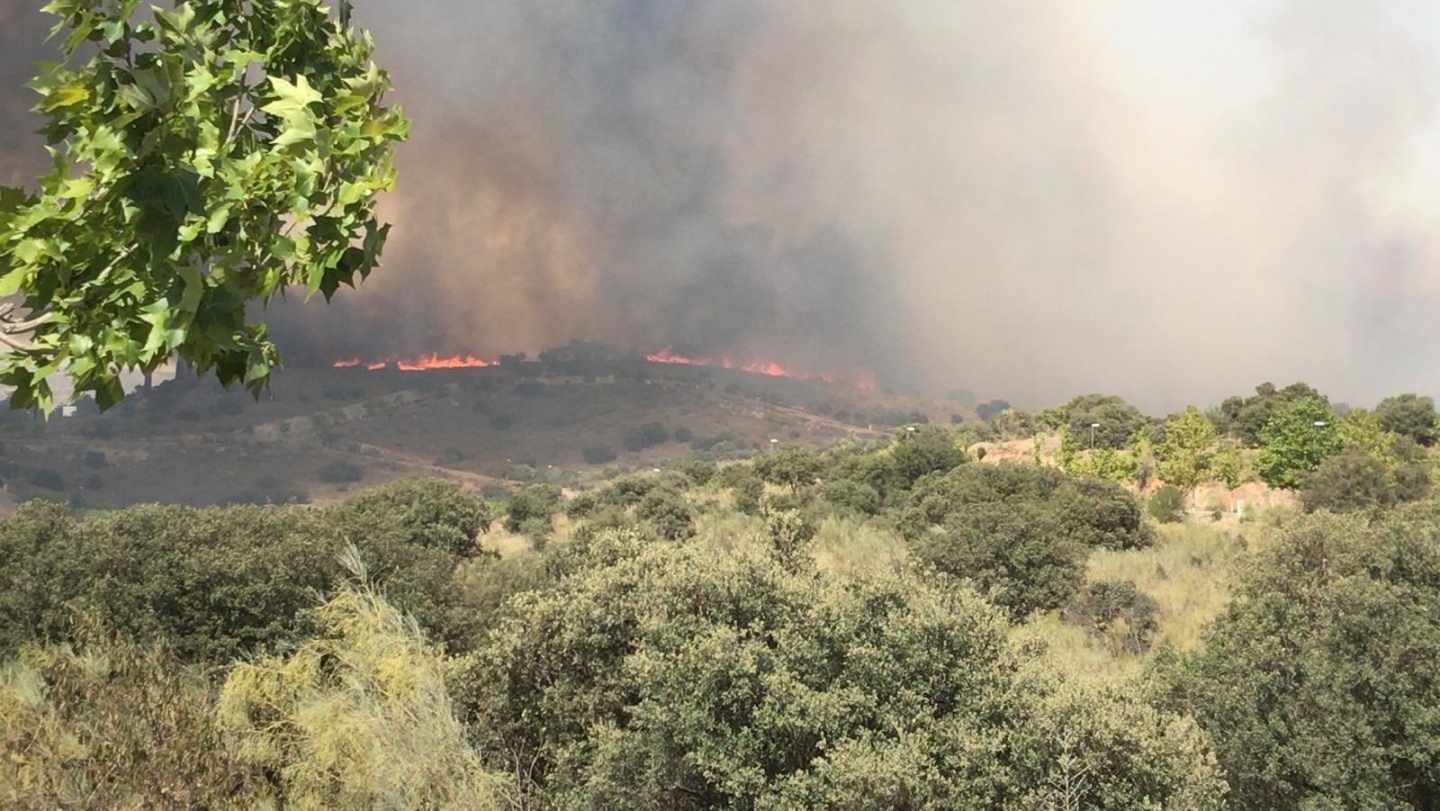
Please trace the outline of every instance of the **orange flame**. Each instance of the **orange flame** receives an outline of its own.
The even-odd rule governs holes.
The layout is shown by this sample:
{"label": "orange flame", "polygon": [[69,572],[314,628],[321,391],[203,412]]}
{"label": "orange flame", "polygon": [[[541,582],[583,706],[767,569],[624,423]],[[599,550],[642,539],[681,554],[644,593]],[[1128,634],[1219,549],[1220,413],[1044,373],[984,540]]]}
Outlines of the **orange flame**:
{"label": "orange flame", "polygon": [[394,364],[399,370],[408,372],[449,369],[483,368],[496,365],[497,361],[491,361],[469,355],[454,355],[444,356],[437,354],[430,354],[408,359],[389,358],[373,360],[363,360],[358,357],[343,359],[333,362],[332,367],[338,369],[345,369],[362,367],[371,371],[383,370]]}
{"label": "orange flame", "polygon": [[645,355],[648,362],[662,364],[712,366],[777,377],[799,377],[774,361],[753,361],[741,363],[733,360],[730,356],[710,357],[690,357],[675,353],[668,347],[657,352]]}
{"label": "orange flame", "polygon": [[442,356],[435,354],[430,354],[415,359],[397,361],[398,368],[403,371],[421,371],[443,369],[487,368],[495,363],[469,355],[460,355]]}
{"label": "orange flame", "polygon": [[821,380],[832,383],[844,381],[868,392],[876,387],[873,375],[864,371],[841,374],[804,374],[791,371],[777,362],[756,360],[738,363],[730,355],[693,357],[676,353],[670,346],[645,356],[647,361],[658,364],[709,366],[735,370],[775,377],[782,377],[804,380]]}

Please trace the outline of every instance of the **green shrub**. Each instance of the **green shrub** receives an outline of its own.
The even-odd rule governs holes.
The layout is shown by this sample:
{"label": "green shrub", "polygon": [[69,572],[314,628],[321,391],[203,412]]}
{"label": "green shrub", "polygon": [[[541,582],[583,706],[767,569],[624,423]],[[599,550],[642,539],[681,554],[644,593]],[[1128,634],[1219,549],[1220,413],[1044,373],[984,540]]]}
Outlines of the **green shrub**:
{"label": "green shrub", "polygon": [[878,575],[848,584],[789,569],[770,557],[739,556],[689,545],[652,544],[633,534],[611,532],[562,548],[569,562],[562,587],[521,594],[506,604],[486,647],[462,660],[454,685],[478,748],[496,769],[532,763],[515,788],[518,807],[599,808],[905,808],[923,811],[958,808],[1043,807],[1050,787],[1071,769],[1096,776],[1072,787],[1076,807],[1216,809],[1224,790],[1191,723],[1137,704],[1132,695],[1093,693],[1036,672],[1017,673],[1002,617],[967,589],[943,589],[909,578]]}
{"label": "green shrub", "polygon": [[880,511],[880,496],[873,487],[863,483],[848,479],[826,481],[821,491],[823,498],[830,503],[847,510],[866,515],[874,515]]}
{"label": "green shrub", "polygon": [[1255,461],[1255,469],[1260,478],[1273,487],[1296,488],[1307,473],[1315,469],[1327,457],[1341,451],[1343,444],[1336,423],[1336,417],[1325,402],[1311,398],[1295,401],[1276,412],[1260,431],[1259,438],[1262,448]]}
{"label": "green shrub", "polygon": [[95,638],[78,650],[68,645],[28,649],[20,660],[0,664],[0,804],[13,809],[104,808],[218,808],[262,806],[271,797],[264,773],[233,756],[214,717],[215,696],[204,671],[179,661],[163,649]]}
{"label": "green shrub", "polygon": [[765,482],[790,488],[793,492],[813,484],[821,470],[820,457],[815,452],[801,448],[787,447],[759,456],[755,462],[755,471]]}
{"label": "green shrub", "polygon": [[459,557],[474,557],[481,554],[477,538],[486,531],[493,516],[489,507],[484,501],[462,490],[452,483],[436,479],[399,480],[365,490],[334,509],[337,513],[367,522],[396,521],[404,530],[404,541],[419,547],[438,550]]}
{"label": "green shrub", "polygon": [[201,509],[149,505],[79,518],[60,505],[41,502],[25,504],[0,529],[0,647],[0,657],[30,639],[69,639],[75,610],[103,615],[118,634],[141,643],[164,642],[186,661],[227,662],[243,654],[289,644],[307,632],[302,613],[342,581],[338,555],[353,541],[394,603],[413,615],[441,642],[462,650],[485,630],[464,613],[453,577],[458,562],[485,555],[473,541],[478,512],[455,505],[442,510],[425,486],[409,491],[402,486],[365,501],[328,508],[239,506]]}
{"label": "green shrub", "polygon": [[659,536],[671,540],[677,540],[693,536],[695,532],[694,516],[689,506],[679,492],[666,488],[656,488],[647,493],[636,507],[636,517],[649,523]]}
{"label": "green shrub", "polygon": [[747,515],[758,515],[761,508],[761,502],[764,491],[764,483],[760,478],[753,474],[739,479],[733,486],[733,490],[735,506],[738,511]]}
{"label": "green shrub", "polygon": [[1149,650],[1159,630],[1158,605],[1153,598],[1141,591],[1130,581],[1100,581],[1089,584],[1078,592],[1065,607],[1062,614],[1064,620],[1106,640],[1113,651],[1139,654]]}
{"label": "green shrub", "polygon": [[1055,512],[1035,503],[986,502],[962,505],[948,513],[941,528],[933,528],[917,538],[911,547],[917,559],[942,573],[972,581],[979,591],[1018,620],[1037,610],[1050,610],[1065,604],[1077,590],[1083,579],[1084,546],[1067,537]]}
{"label": "green shrub", "polygon": [[1361,450],[1351,449],[1327,458],[1314,470],[1306,474],[1301,481],[1301,501],[1306,511],[1325,510],[1344,512],[1374,509],[1392,503],[1394,499],[1393,475],[1380,460]]}
{"label": "green shrub", "polygon": [[1208,732],[1231,788],[1233,808],[1432,808],[1440,796],[1440,749],[1433,719],[1440,704],[1440,685],[1428,664],[1440,658],[1440,511],[1428,504],[1398,510],[1378,523],[1357,516],[1305,515],[1280,528],[1274,541],[1239,568],[1244,578],[1234,599],[1215,622],[1203,647],[1183,657],[1162,659],[1155,675],[1169,706],[1193,715]]}
{"label": "green shrub", "polygon": [[688,460],[680,466],[680,471],[692,482],[697,486],[703,486],[709,483],[716,475],[719,469],[715,462],[700,460]]}
{"label": "green shrub", "polygon": [[1237,488],[1246,482],[1249,478],[1241,451],[1236,448],[1226,448],[1215,453],[1212,462],[1212,470],[1215,478],[1230,488]]}
{"label": "green shrub", "polygon": [[1059,410],[1060,416],[1076,439],[1086,449],[1096,448],[1123,449],[1135,433],[1145,426],[1146,418],[1136,408],[1116,395],[1091,394],[1075,398]]}
{"label": "green shrub", "polygon": [[1177,487],[1168,484],[1160,487],[1149,497],[1147,504],[1147,511],[1151,517],[1160,523],[1178,523],[1184,519],[1185,511],[1185,497],[1182,491]]}
{"label": "green shrub", "polygon": [[1434,403],[1431,397],[1412,394],[1404,394],[1384,399],[1374,410],[1383,429],[1408,438],[1425,447],[1433,446],[1440,437],[1440,428]]}
{"label": "green shrub", "polygon": [[892,449],[892,461],[896,472],[906,488],[927,474],[946,472],[966,462],[966,455],[956,444],[954,437],[948,431],[933,427],[922,427],[912,431],[901,432]]}
{"label": "green shrub", "polygon": [[525,486],[511,497],[508,505],[504,525],[509,532],[522,532],[529,535],[548,536],[551,528],[551,517],[561,510],[562,494],[558,487],[544,482]]}
{"label": "green shrub", "polygon": [[952,513],[977,504],[1005,504],[1026,505],[1055,516],[1055,527],[1067,539],[1087,548],[1127,549],[1147,546],[1154,540],[1143,525],[1138,505],[1133,497],[1117,484],[1092,480],[1074,480],[1051,468],[1007,463],[996,465],[964,465],[944,474],[929,475],[918,481],[907,503],[899,513],[896,525],[907,538],[917,539],[931,529],[943,526]]}

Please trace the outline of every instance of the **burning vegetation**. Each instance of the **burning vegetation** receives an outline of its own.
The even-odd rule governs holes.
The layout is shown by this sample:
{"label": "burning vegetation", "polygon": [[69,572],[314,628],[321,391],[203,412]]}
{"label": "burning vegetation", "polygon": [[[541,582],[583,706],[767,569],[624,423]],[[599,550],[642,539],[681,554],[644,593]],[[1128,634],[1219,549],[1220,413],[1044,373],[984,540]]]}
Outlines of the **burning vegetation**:
{"label": "burning vegetation", "polygon": [[[875,376],[864,369],[843,373],[826,372],[816,373],[799,371],[774,360],[749,358],[741,359],[729,354],[682,354],[668,347],[642,354],[645,363],[666,366],[687,366],[717,368],[771,377],[798,380],[813,380],[849,385],[867,392],[875,388]],[[394,356],[367,359],[357,355],[334,360],[330,365],[336,369],[361,369],[377,371],[393,368],[403,372],[489,368],[527,360],[525,355],[508,355],[487,359],[466,353],[444,355],[433,353],[405,358]],[[540,353],[540,362],[567,365],[585,363],[593,367],[596,363],[611,364],[621,362],[627,355],[596,344],[577,343]]]}

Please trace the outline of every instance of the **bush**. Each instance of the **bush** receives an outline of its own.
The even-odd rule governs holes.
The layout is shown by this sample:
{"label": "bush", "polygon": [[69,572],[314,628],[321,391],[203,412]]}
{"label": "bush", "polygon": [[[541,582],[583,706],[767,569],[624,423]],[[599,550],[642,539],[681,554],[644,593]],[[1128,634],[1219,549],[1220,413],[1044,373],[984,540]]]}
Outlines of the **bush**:
{"label": "bush", "polygon": [[489,506],[482,500],[462,490],[452,483],[436,479],[397,481],[365,490],[334,510],[348,520],[364,523],[394,521],[403,529],[403,541],[414,546],[441,551],[460,558],[482,556],[478,539],[487,529],[493,517]]}
{"label": "bush", "polygon": [[1314,400],[1329,409],[1329,400],[1306,383],[1297,382],[1278,390],[1273,384],[1265,383],[1257,387],[1255,396],[1247,398],[1231,397],[1221,404],[1218,415],[1227,429],[1249,447],[1259,447],[1262,443],[1261,432],[1271,419],[1300,400]]}
{"label": "bush", "polygon": [[716,463],[702,460],[691,460],[684,463],[679,467],[681,471],[695,486],[703,486],[709,483],[716,475],[719,469]]}
{"label": "bush", "polygon": [[1106,448],[1118,450],[1124,448],[1132,435],[1145,426],[1146,418],[1136,408],[1117,396],[1112,395],[1092,394],[1075,398],[1060,410],[1070,431],[1085,448]]}
{"label": "bush", "polygon": [[533,536],[542,538],[549,535],[552,516],[561,510],[562,494],[558,487],[544,482],[525,486],[512,496],[508,505],[504,528],[511,532],[523,532]]}
{"label": "bush", "polygon": [[880,496],[874,488],[866,484],[848,479],[826,481],[822,489],[823,498],[830,503],[847,510],[865,515],[874,515],[880,511]]}
{"label": "bush", "polygon": [[622,445],[630,452],[639,452],[663,444],[669,440],[669,432],[659,423],[651,422],[625,432]]}
{"label": "bush", "polygon": [[988,422],[1003,412],[1011,409],[1011,403],[1002,399],[995,399],[979,404],[976,408],[976,413],[980,420]]}
{"label": "bush", "polygon": [[357,465],[348,461],[336,460],[321,466],[316,472],[316,477],[319,481],[338,484],[360,482],[364,477],[364,470]]}
{"label": "bush", "polygon": [[892,448],[892,458],[895,469],[906,488],[927,474],[949,471],[967,461],[964,451],[957,447],[954,439],[950,433],[940,428],[926,427],[902,433]]}
{"label": "bush", "polygon": [[1159,630],[1158,605],[1153,598],[1137,589],[1132,581],[1101,581],[1089,584],[1072,599],[1061,614],[1064,619],[1107,641],[1112,651],[1138,654],[1149,650]]}
{"label": "bush", "polygon": [[65,488],[65,483],[62,475],[56,470],[41,468],[30,472],[28,479],[33,486],[52,491],[63,492]]}
{"label": "bush", "polygon": [[1052,468],[1006,463],[997,465],[964,465],[945,474],[934,474],[919,481],[897,520],[897,526],[908,539],[916,540],[932,529],[944,526],[950,515],[970,505],[982,504],[1027,505],[1055,516],[1054,526],[1065,538],[1084,548],[1130,549],[1149,545],[1153,540],[1143,524],[1138,504],[1130,494],[1116,484],[1091,480],[1072,480]]}
{"label": "bush", "polygon": [[1070,599],[1082,582],[1085,547],[1068,537],[1054,512],[1038,504],[989,502],[963,505],[948,513],[942,528],[927,532],[911,544],[917,559],[948,575],[971,580],[981,592],[1016,619],[1022,619],[1033,611],[1055,609]]}
{"label": "bush", "polygon": [[673,434],[673,440],[678,443],[689,443],[693,441],[695,437],[691,429],[684,427],[680,427],[675,430]]}
{"label": "bush", "polygon": [[1276,412],[1259,433],[1262,448],[1255,461],[1255,469],[1260,478],[1272,487],[1297,488],[1304,476],[1317,467],[1326,457],[1341,451],[1343,444],[1336,425],[1336,417],[1325,403],[1316,399],[1308,398],[1295,401]]}
{"label": "bush", "polygon": [[1315,515],[1302,517],[1278,529],[1278,537],[1239,569],[1244,578],[1233,601],[1213,625],[1204,646],[1183,657],[1161,659],[1154,678],[1169,706],[1191,714],[1207,729],[1231,788],[1231,805],[1236,808],[1432,808],[1440,796],[1440,748],[1432,720],[1440,701],[1440,685],[1430,668],[1416,663],[1440,661],[1440,512],[1432,505],[1415,506],[1375,523],[1356,516]]}
{"label": "bush", "polygon": [[1335,512],[1343,512],[1373,509],[1393,503],[1395,494],[1392,475],[1381,461],[1361,450],[1351,449],[1327,458],[1314,470],[1304,476],[1300,492],[1301,502],[1307,512],[1323,509]]}
{"label": "bush", "polygon": [[659,536],[671,540],[678,540],[693,536],[695,532],[694,518],[691,510],[680,493],[666,488],[655,488],[648,493],[636,507],[636,517],[651,524]]}
{"label": "bush", "polygon": [[738,480],[733,486],[735,508],[741,513],[749,515],[758,515],[761,508],[761,502],[764,491],[764,482],[757,476],[752,474]]}
{"label": "bush", "polygon": [[755,463],[755,471],[765,482],[790,488],[793,492],[813,484],[821,470],[821,460],[815,452],[800,448],[787,447],[766,454],[758,458]]}
{"label": "bush", "polygon": [[788,570],[776,559],[711,551],[692,545],[649,544],[633,534],[610,532],[576,549],[562,589],[540,590],[506,603],[487,649],[465,659],[457,671],[455,688],[477,741],[495,764],[535,764],[516,788],[518,807],[599,808],[905,808],[923,811],[958,808],[1043,807],[1044,792],[1069,767],[1097,777],[1073,788],[1076,807],[1217,809],[1224,785],[1206,759],[1203,740],[1188,721],[1144,708],[1128,697],[1083,691],[1038,673],[1017,674],[1001,616],[967,589],[946,590],[902,577],[878,575],[849,584]]}
{"label": "bush", "polygon": [[79,518],[58,504],[34,501],[0,524],[0,596],[0,658],[28,639],[69,640],[75,608],[102,616],[117,634],[142,644],[165,642],[185,661],[226,662],[245,654],[285,646],[307,633],[302,611],[313,606],[315,595],[332,591],[344,580],[337,556],[353,541],[394,604],[413,615],[440,641],[462,651],[485,629],[463,612],[453,575],[460,561],[485,555],[473,541],[477,512],[457,505],[438,507],[432,491],[397,487],[366,499],[329,508],[240,506],[200,509],[149,505]]}
{"label": "bush", "polygon": [[1437,425],[1437,417],[1433,398],[1411,394],[1403,394],[1385,399],[1376,407],[1375,412],[1383,429],[1408,438],[1425,447],[1433,446],[1440,437],[1440,429]]}
{"label": "bush", "polygon": [[162,649],[96,637],[78,650],[67,645],[28,649],[22,660],[0,665],[0,801],[12,809],[106,808],[206,808],[261,807],[269,803],[266,775],[234,756],[213,716],[215,697],[204,671],[179,661]]}
{"label": "bush", "polygon": [[1147,511],[1151,517],[1160,523],[1177,523],[1183,520],[1185,513],[1185,498],[1183,492],[1177,487],[1168,484],[1160,487],[1150,496],[1147,505]]}
{"label": "bush", "polygon": [[600,465],[607,464],[614,461],[618,456],[617,452],[611,447],[607,445],[586,446],[582,451],[582,455],[585,462],[592,465]]}
{"label": "bush", "polygon": [[257,770],[275,777],[286,806],[324,808],[499,808],[493,793],[498,780],[484,771],[478,754],[467,744],[463,726],[454,714],[445,681],[446,664],[441,652],[429,644],[416,624],[368,587],[346,587],[314,612],[323,634],[305,642],[287,656],[237,664],[225,679],[216,713],[220,727],[237,741],[240,758]]}

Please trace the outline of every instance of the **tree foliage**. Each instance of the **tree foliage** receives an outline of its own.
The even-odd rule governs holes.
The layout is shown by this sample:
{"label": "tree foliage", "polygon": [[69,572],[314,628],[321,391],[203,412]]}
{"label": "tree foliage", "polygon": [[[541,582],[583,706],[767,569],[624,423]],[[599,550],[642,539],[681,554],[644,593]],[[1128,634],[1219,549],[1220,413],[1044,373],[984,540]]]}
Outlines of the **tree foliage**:
{"label": "tree foliage", "polygon": [[557,587],[516,596],[505,608],[488,647],[469,656],[457,672],[456,689],[482,750],[517,772],[526,801],[559,808],[815,808],[854,809],[1045,808],[1068,754],[1075,770],[1095,775],[1077,791],[1084,807],[1218,807],[1224,784],[1204,754],[1204,741],[1188,722],[1107,694],[1086,691],[1039,673],[1017,674],[1001,615],[966,589],[941,588],[910,577],[878,576],[850,583],[790,570],[772,556],[719,553],[694,546],[648,543],[631,533],[607,533],[576,553],[584,557]]}
{"label": "tree foliage", "polygon": [[1116,395],[1091,394],[1075,398],[1058,410],[1059,419],[1085,448],[1098,448],[1123,449],[1133,434],[1146,425],[1146,417],[1132,405]]}
{"label": "tree foliage", "polygon": [[34,192],[0,188],[0,296],[18,295],[19,301],[0,305],[0,382],[14,387],[12,407],[51,409],[50,377],[63,369],[79,392],[93,392],[102,410],[121,400],[120,372],[133,369],[153,371],[174,354],[227,385],[240,382],[258,392],[280,359],[263,326],[246,315],[251,301],[268,301],[292,285],[329,296],[365,277],[377,266],[388,229],[373,216],[377,194],[393,186],[392,150],[407,135],[408,121],[383,101],[391,82],[373,62],[371,38],[333,20],[320,0],[188,0],[141,15],[138,0],[52,0],[45,9],[54,16],[64,62],[46,68],[33,83],[54,165]]}
{"label": "tree foliage", "polygon": [[1220,406],[1217,414],[1226,432],[1239,438],[1247,447],[1258,447],[1261,443],[1261,431],[1272,418],[1296,401],[1307,399],[1318,400],[1329,408],[1329,399],[1307,384],[1299,381],[1280,389],[1268,382],[1256,387],[1255,394],[1247,398],[1237,397],[1228,398]]}
{"label": "tree foliage", "polygon": [[1387,398],[1381,401],[1374,411],[1383,429],[1410,438],[1422,446],[1431,447],[1440,437],[1440,425],[1432,397],[1408,393]]}
{"label": "tree foliage", "polygon": [[1190,406],[1181,415],[1168,421],[1165,426],[1164,439],[1156,450],[1159,476],[1162,480],[1187,492],[1192,490],[1211,476],[1216,452],[1218,433],[1209,419],[1195,407]]}
{"label": "tree foliage", "polygon": [[1262,447],[1255,461],[1255,469],[1260,478],[1273,487],[1297,488],[1306,474],[1313,470],[1327,457],[1339,451],[1344,444],[1336,424],[1336,417],[1323,401],[1313,398],[1303,398],[1290,403],[1274,414],[1260,432],[1259,437]]}
{"label": "tree foliage", "polygon": [[309,631],[303,613],[314,605],[314,596],[335,589],[345,576],[336,557],[352,542],[358,547],[378,582],[402,609],[417,616],[440,642],[463,648],[484,630],[471,622],[453,578],[458,563],[486,556],[470,533],[487,520],[485,504],[442,483],[389,485],[350,503],[328,508],[243,506],[202,509],[150,505],[90,516],[77,516],[59,504],[32,502],[0,525],[0,645],[0,653],[11,651],[28,638],[68,640],[77,611],[100,616],[124,637],[142,643],[163,641],[184,659],[223,663],[243,654],[291,643]]}
{"label": "tree foliage", "polygon": [[1440,516],[1428,506],[1405,509],[1377,524],[1350,516],[1306,516],[1281,530],[1280,536],[1243,569],[1246,580],[1229,608],[1216,621],[1204,647],[1159,671],[1173,707],[1193,714],[1209,732],[1230,783],[1233,808],[1431,808],[1440,802],[1440,735],[1436,734],[1436,708],[1440,706],[1440,686],[1427,663],[1440,656]]}

